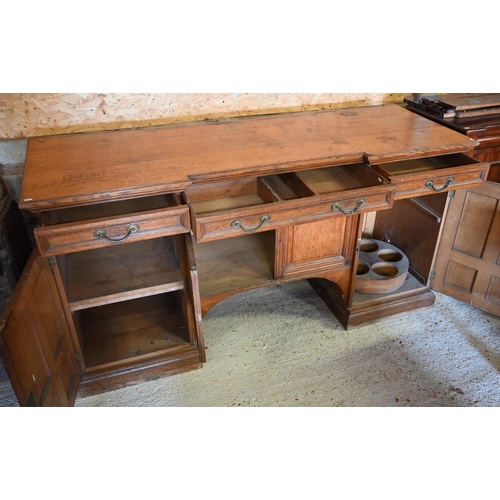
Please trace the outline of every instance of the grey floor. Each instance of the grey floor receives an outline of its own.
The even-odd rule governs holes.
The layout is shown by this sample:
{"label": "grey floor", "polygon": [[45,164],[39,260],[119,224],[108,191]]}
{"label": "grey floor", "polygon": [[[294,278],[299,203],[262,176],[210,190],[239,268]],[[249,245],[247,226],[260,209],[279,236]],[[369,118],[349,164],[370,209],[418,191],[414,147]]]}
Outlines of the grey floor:
{"label": "grey floor", "polygon": [[[323,406],[366,407],[414,406],[419,407],[491,407],[500,405],[500,318],[439,294],[434,308],[385,320],[377,324],[345,331],[323,302],[304,280],[244,293],[227,299],[211,310],[204,320],[208,360],[202,369],[117,390],[95,396],[77,399],[76,407],[186,406],[191,407],[258,406],[265,407]],[[0,405],[11,406],[17,404],[0,369]]]}

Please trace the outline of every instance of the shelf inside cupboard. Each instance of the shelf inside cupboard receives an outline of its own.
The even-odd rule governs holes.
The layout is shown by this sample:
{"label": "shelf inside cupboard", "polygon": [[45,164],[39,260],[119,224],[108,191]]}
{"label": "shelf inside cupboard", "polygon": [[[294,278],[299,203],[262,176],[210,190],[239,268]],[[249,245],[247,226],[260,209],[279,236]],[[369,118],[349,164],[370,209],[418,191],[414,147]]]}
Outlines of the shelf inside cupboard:
{"label": "shelf inside cupboard", "polygon": [[381,182],[377,175],[368,167],[364,164],[355,164],[351,165],[321,168],[302,171],[295,174],[285,174],[281,176],[288,183],[298,183],[292,180],[294,175],[303,183],[311,189],[311,193],[315,195],[327,194],[354,190],[370,186],[378,186]]}
{"label": "shelf inside cupboard", "polygon": [[182,296],[183,292],[179,291],[170,293],[146,297],[130,301],[117,303],[85,310],[78,313],[83,331],[84,347],[83,351],[86,368],[110,366],[135,357],[139,361],[161,353],[167,350],[174,350],[190,345],[188,328],[186,324]]}
{"label": "shelf inside cupboard", "polygon": [[230,240],[218,240],[209,242],[194,244],[195,254],[199,276],[200,295],[203,297],[234,290],[241,290],[261,285],[274,280],[275,231],[265,232],[234,237]]}
{"label": "shelf inside cupboard", "polygon": [[80,252],[70,254],[57,258],[65,281],[70,309],[74,311],[104,304],[177,290],[184,288],[184,282],[179,266],[168,237],[164,237]]}

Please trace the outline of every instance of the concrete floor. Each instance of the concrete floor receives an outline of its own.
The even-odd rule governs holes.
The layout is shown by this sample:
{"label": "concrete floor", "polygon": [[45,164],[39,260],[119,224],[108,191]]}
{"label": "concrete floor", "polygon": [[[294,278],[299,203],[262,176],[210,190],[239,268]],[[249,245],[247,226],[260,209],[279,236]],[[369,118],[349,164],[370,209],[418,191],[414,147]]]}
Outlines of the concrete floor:
{"label": "concrete floor", "polygon": [[184,406],[192,407],[235,406],[287,407],[298,406],[384,406],[500,406],[500,318],[439,294],[434,309],[389,319],[374,325],[345,331],[324,303],[304,280],[249,292],[227,299],[209,312],[204,320],[207,351],[207,362],[202,369],[95,396],[77,399],[76,406]]}
{"label": "concrete floor", "polygon": [[[202,369],[90,397],[77,399],[76,407],[186,406],[193,407],[254,406],[265,407],[323,406],[366,407],[412,406],[421,407],[468,407],[500,405],[500,318],[439,294],[433,309],[384,320],[378,324],[345,331],[323,302],[304,280],[237,295],[219,304],[209,312],[204,321],[207,350],[207,362]],[[0,405],[11,406],[16,404],[9,391],[0,370]]]}

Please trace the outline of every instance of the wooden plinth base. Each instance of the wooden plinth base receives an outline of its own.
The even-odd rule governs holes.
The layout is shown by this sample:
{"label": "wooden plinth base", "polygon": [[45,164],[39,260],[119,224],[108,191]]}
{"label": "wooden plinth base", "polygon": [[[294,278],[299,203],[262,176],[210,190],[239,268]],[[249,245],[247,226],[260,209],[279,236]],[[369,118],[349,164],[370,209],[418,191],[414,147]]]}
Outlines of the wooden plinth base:
{"label": "wooden plinth base", "polygon": [[310,284],[322,298],[346,330],[356,327],[363,326],[377,322],[384,318],[392,317],[420,310],[432,308],[435,301],[435,294],[409,274],[406,283],[395,292],[386,294],[372,295],[355,293],[351,307],[347,306],[338,291],[337,287],[329,281],[322,279],[309,279]]}
{"label": "wooden plinth base", "polygon": [[201,368],[203,364],[200,360],[198,349],[194,347],[192,349],[174,356],[152,360],[121,368],[110,369],[106,371],[87,372],[82,377],[80,387],[80,394],[84,397],[94,395],[121,388],[189,371],[195,369]]}

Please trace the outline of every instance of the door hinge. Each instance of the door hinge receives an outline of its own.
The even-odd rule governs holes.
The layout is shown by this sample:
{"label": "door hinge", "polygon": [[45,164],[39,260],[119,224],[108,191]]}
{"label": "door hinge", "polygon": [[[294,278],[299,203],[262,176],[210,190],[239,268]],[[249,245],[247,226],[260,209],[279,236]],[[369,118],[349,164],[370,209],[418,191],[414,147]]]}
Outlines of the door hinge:
{"label": "door hinge", "polygon": [[449,190],[449,198],[453,198],[455,197],[456,191],[455,190],[451,190],[450,192]]}
{"label": "door hinge", "polygon": [[82,357],[81,353],[77,352],[76,352],[75,356],[77,361],[80,363],[82,362]]}
{"label": "door hinge", "polygon": [[51,256],[47,258],[48,260],[49,265],[51,269],[54,269],[56,264],[55,265],[55,261],[54,257]]}
{"label": "door hinge", "polygon": [[431,271],[429,278],[430,281],[434,280],[435,276],[435,271]]}

